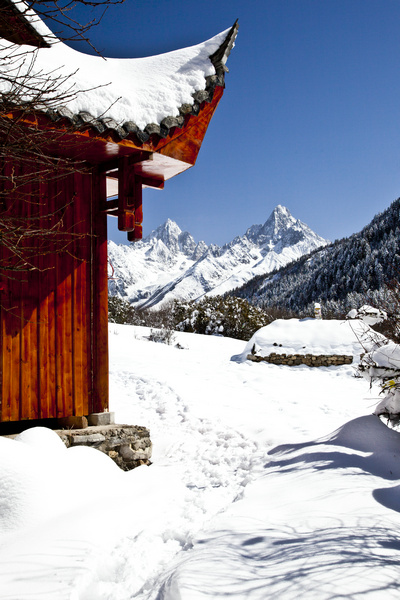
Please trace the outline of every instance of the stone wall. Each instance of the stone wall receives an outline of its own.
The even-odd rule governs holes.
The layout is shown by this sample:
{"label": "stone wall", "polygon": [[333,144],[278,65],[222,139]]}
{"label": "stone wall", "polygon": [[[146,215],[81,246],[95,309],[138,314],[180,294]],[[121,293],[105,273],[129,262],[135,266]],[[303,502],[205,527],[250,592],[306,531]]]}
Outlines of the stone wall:
{"label": "stone wall", "polygon": [[347,364],[351,364],[353,361],[353,356],[349,355],[323,355],[301,354],[286,354],[272,353],[266,356],[259,356],[252,354],[247,355],[247,359],[256,362],[267,362],[272,364],[292,366],[304,364],[310,367],[335,366]]}
{"label": "stone wall", "polygon": [[56,432],[67,447],[76,446],[86,446],[96,448],[109,456],[122,469],[127,471],[141,465],[151,465],[150,459],[152,452],[152,445],[149,430],[144,427],[139,426],[121,425],[109,424],[111,425],[86,427],[85,429],[67,429],[57,430]]}

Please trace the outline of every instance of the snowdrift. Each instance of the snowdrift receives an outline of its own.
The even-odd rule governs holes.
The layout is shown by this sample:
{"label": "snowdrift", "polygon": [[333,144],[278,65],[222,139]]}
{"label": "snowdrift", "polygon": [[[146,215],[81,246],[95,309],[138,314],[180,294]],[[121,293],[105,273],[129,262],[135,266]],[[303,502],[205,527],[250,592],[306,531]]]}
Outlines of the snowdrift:
{"label": "snowdrift", "polygon": [[361,321],[323,320],[308,318],[306,319],[279,319],[257,331],[245,346],[243,353],[232,356],[231,360],[238,362],[243,362],[247,360],[247,355],[252,352],[262,356],[266,356],[273,352],[284,354],[290,353],[297,354],[313,354],[352,355],[355,362],[359,362],[361,353],[365,351],[361,342],[365,340],[370,327]]}

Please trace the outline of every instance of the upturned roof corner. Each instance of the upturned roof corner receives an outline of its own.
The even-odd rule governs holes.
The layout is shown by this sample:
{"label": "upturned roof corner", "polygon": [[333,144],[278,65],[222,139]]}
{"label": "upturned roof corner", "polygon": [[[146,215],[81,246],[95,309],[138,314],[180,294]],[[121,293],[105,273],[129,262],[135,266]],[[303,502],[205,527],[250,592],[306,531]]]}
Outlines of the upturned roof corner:
{"label": "upturned roof corner", "polygon": [[231,51],[234,47],[239,28],[238,19],[237,19],[229,31],[224,41],[216,51],[209,57],[214,66],[218,76],[224,76],[225,72],[229,72],[229,70],[226,66],[226,62],[229,56]]}

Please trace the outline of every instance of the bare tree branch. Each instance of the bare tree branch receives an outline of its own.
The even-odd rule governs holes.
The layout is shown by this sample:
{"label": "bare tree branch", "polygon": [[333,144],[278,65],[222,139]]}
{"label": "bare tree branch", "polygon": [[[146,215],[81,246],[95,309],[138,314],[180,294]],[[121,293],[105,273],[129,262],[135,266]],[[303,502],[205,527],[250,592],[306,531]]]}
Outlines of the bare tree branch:
{"label": "bare tree branch", "polygon": [[[75,242],[84,235],[65,225],[65,214],[68,207],[74,200],[73,196],[67,204],[58,205],[57,197],[53,197],[48,205],[46,194],[42,197],[42,189],[47,189],[77,172],[88,173],[88,166],[85,162],[59,155],[53,150],[71,144],[73,128],[66,126],[60,129],[43,126],[43,114],[49,114],[67,105],[77,95],[72,82],[74,72],[64,76],[60,68],[47,71],[35,68],[38,48],[29,48],[0,38],[0,82],[3,92],[0,97],[0,275],[2,279],[15,277],[16,273],[45,269],[42,257],[51,254],[64,252],[73,254]],[[19,10],[32,22],[32,9],[54,28],[60,28],[59,39],[66,40],[78,39],[90,43],[87,35],[91,28],[99,23],[109,6],[120,3],[124,0],[102,0],[98,1],[76,0],[34,0],[28,4],[18,3]],[[74,9],[80,6],[98,11],[99,15],[82,22],[74,16]],[[6,20],[10,6],[7,2],[0,2],[0,16]]]}

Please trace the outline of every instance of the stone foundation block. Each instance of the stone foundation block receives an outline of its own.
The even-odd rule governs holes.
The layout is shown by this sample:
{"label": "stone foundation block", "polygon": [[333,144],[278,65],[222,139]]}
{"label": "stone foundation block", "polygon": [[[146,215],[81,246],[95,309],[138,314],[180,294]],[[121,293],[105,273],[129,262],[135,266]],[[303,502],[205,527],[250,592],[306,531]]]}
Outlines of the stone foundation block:
{"label": "stone foundation block", "polygon": [[92,426],[85,429],[73,429],[57,430],[57,433],[67,447],[76,446],[85,446],[95,448],[106,454],[123,470],[130,470],[140,465],[151,465],[150,459],[152,454],[152,445],[149,430],[144,427],[138,426],[109,424],[104,426]]}
{"label": "stone foundation block", "polygon": [[102,413],[93,413],[88,416],[88,426],[103,426],[113,424],[115,424],[115,412],[104,412]]}

